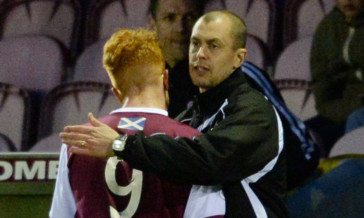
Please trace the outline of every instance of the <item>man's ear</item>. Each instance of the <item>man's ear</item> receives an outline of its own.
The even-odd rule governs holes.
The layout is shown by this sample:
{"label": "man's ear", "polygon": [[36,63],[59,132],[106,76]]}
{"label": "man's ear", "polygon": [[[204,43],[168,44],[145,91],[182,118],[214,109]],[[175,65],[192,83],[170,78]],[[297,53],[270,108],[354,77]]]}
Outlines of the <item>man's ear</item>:
{"label": "man's ear", "polygon": [[247,55],[247,50],[244,48],[239,48],[236,52],[236,54],[234,62],[234,69],[236,69],[240,67],[246,59]]}
{"label": "man's ear", "polygon": [[168,90],[169,88],[169,74],[168,69],[165,69],[163,72],[163,83],[165,90]]}
{"label": "man's ear", "polygon": [[111,88],[113,92],[116,96],[119,96],[119,93],[117,89],[113,87]]}
{"label": "man's ear", "polygon": [[124,100],[122,99],[122,95],[119,90],[113,87],[112,86],[112,90],[116,96],[119,100],[120,101]]}

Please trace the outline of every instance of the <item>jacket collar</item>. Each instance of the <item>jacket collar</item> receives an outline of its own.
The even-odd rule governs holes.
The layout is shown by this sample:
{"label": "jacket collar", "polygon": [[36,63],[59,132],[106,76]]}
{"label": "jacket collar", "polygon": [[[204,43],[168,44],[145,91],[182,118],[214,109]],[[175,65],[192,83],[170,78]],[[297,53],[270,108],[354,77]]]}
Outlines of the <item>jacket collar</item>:
{"label": "jacket collar", "polygon": [[195,98],[195,109],[199,113],[205,115],[210,115],[216,112],[219,108],[230,95],[234,92],[238,85],[247,82],[239,66],[227,79],[222,82],[216,86],[208,90],[203,93],[198,94]]}

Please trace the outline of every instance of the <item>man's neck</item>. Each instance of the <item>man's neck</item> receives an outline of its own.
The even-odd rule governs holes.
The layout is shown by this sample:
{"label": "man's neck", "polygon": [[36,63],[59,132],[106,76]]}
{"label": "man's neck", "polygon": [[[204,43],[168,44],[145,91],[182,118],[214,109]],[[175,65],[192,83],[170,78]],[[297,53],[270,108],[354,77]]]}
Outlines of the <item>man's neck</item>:
{"label": "man's neck", "polygon": [[135,96],[129,96],[129,97],[126,103],[125,107],[139,107],[156,108],[160,109],[167,110],[167,107],[165,101],[165,97],[159,93],[154,92],[156,91],[150,91],[146,90],[141,93]]}
{"label": "man's neck", "polygon": [[150,102],[145,100],[146,99],[137,99],[133,98],[135,99],[130,99],[125,106],[126,107],[137,107],[152,108],[156,108],[160,109],[167,110],[166,106],[161,104],[158,104],[154,102]]}

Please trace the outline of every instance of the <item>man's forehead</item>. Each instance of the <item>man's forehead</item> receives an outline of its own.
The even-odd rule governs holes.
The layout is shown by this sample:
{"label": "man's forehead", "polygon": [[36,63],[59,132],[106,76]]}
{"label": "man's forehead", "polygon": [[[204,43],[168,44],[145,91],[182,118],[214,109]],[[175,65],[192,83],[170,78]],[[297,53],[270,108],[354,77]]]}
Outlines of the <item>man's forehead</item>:
{"label": "man's forehead", "polygon": [[217,16],[212,18],[208,17],[203,17],[199,18],[196,22],[195,27],[201,28],[218,29],[230,29],[231,24],[230,19],[229,19],[225,16]]}
{"label": "man's forehead", "polygon": [[208,43],[219,42],[223,42],[224,40],[224,39],[217,37],[214,35],[207,35],[195,34],[197,35],[192,35],[191,38],[192,40],[203,41],[207,42]]}
{"label": "man's forehead", "polygon": [[192,35],[191,33],[191,38],[202,39],[210,41],[216,40],[225,41],[223,40],[230,36],[230,27],[229,23],[224,22],[224,20],[218,18],[218,19],[207,21],[200,19],[198,20],[193,28]]}

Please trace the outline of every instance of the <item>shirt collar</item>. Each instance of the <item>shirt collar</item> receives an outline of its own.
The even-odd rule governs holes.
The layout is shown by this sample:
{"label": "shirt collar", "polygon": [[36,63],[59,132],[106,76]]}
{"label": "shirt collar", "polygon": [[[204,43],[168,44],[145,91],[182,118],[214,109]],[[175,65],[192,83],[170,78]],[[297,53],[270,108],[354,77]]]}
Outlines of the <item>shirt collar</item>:
{"label": "shirt collar", "polygon": [[110,112],[110,114],[124,112],[139,112],[148,113],[159,114],[164,116],[168,116],[168,112],[166,110],[157,108],[141,107],[123,107],[119,108]]}

